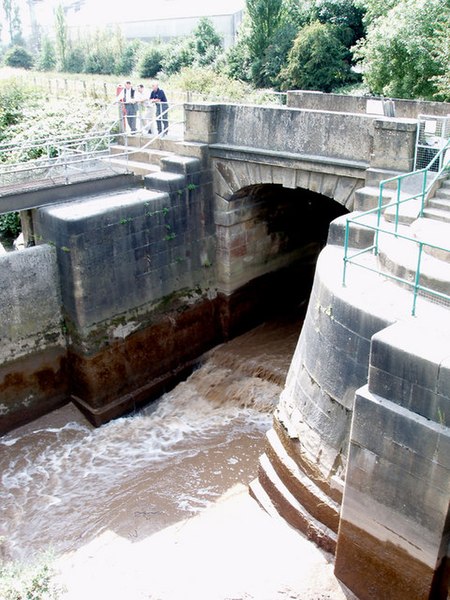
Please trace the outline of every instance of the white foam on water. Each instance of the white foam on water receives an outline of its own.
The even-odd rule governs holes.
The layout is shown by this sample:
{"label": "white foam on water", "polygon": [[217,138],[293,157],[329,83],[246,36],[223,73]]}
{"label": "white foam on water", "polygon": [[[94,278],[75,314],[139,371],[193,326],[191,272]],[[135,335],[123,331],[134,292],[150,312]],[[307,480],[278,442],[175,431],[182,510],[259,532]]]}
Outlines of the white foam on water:
{"label": "white foam on water", "polygon": [[[165,473],[202,453],[225,446],[243,435],[260,439],[271,423],[269,408],[273,407],[280,391],[277,385],[206,364],[183,383],[138,414],[113,421],[98,429],[91,429],[85,425],[70,421],[62,427],[47,427],[28,430],[19,438],[16,432],[1,439],[0,535],[6,538],[7,551],[11,556],[22,558],[40,546],[54,545],[57,550],[69,549],[81,539],[103,529],[111,512],[127,512],[127,504],[136,501],[132,494],[146,485],[150,491],[164,495],[181,511],[197,512],[209,504],[213,496],[221,494],[219,488],[201,486],[201,475],[190,465],[190,471],[183,475],[183,469],[176,472],[179,479],[185,477],[188,491],[171,489],[170,483],[159,481],[159,473]],[[231,469],[235,463],[233,458],[226,468]]]}

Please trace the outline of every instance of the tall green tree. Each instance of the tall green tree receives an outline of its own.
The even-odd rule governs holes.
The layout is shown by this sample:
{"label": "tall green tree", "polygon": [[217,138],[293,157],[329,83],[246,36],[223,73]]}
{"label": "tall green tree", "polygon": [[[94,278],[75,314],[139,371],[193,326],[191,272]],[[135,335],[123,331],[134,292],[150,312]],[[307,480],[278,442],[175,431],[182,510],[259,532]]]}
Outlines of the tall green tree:
{"label": "tall green tree", "polygon": [[444,64],[440,53],[442,40],[450,37],[450,0],[401,0],[390,11],[374,20],[369,29],[365,40],[361,41],[355,49],[355,56],[361,60],[365,81],[373,93],[388,96],[408,98],[439,99],[438,78],[444,75],[448,65]]}
{"label": "tall green tree", "polygon": [[69,45],[68,29],[64,9],[60,3],[55,10],[55,25],[56,47],[56,53],[58,69],[62,71],[67,70],[68,53]]}
{"label": "tall green tree", "polygon": [[246,6],[249,17],[250,23],[249,33],[247,41],[252,68],[252,78],[254,83],[259,86],[264,85],[265,81],[263,67],[263,58],[265,53],[271,42],[272,38],[282,23],[283,15],[283,0],[246,0]]}
{"label": "tall green tree", "polygon": [[19,44],[23,42],[22,35],[22,26],[19,6],[16,0],[2,0],[2,4],[6,22],[8,27],[8,31],[11,45],[14,44]]}
{"label": "tall green tree", "polygon": [[193,32],[194,46],[196,55],[195,62],[200,66],[206,66],[211,64],[216,60],[222,49],[222,39],[215,29],[213,24],[209,18],[202,18]]}

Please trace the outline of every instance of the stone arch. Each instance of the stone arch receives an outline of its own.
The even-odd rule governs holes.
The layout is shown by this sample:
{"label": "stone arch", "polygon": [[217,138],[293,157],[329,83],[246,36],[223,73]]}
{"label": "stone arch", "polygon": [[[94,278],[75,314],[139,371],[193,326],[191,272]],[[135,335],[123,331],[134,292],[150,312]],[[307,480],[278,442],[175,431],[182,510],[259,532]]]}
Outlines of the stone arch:
{"label": "stone arch", "polygon": [[350,212],[354,209],[354,192],[364,186],[364,174],[351,172],[344,169],[340,172],[330,167],[330,172],[320,170],[313,163],[307,164],[301,164],[277,165],[247,160],[238,160],[214,158],[212,163],[215,195],[218,201],[222,200],[229,201],[240,189],[254,185],[263,184],[278,184],[289,189],[302,188],[322,195],[332,199],[343,206]]}
{"label": "stone arch", "polygon": [[248,312],[243,318],[248,322],[259,315],[263,320],[272,312],[291,310],[306,302],[309,296],[318,254],[327,241],[329,222],[347,212],[344,207],[328,197],[302,188],[288,188],[276,182],[245,185],[227,198],[217,198],[215,218],[217,241],[217,278],[219,291],[232,300],[233,311]]}

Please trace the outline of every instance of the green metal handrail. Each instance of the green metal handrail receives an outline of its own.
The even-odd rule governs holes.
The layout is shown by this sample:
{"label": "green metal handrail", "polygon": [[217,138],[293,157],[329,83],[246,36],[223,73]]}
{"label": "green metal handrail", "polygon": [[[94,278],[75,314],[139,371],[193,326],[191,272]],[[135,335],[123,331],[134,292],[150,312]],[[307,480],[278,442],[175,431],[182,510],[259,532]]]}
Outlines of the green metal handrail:
{"label": "green metal handrail", "polygon": [[[421,285],[421,265],[424,246],[443,252],[450,253],[450,249],[420,240],[398,232],[400,206],[410,201],[420,199],[420,209],[417,216],[422,218],[426,201],[430,194],[436,180],[446,172],[450,172],[450,138],[443,148],[436,155],[426,168],[384,180],[380,182],[377,207],[348,218],[346,222],[344,242],[343,273],[342,285],[346,286],[347,268],[348,264],[352,264],[373,272],[411,287],[413,291],[412,315],[416,315],[417,299],[419,292],[425,292],[446,301],[450,301],[450,295]],[[395,236],[394,237],[414,243],[418,248],[418,254],[413,282],[407,279],[386,272],[378,268],[355,261],[359,256],[369,253],[378,256],[379,248],[379,233]],[[374,231],[374,243],[367,247],[350,254],[349,244],[350,236],[350,228],[353,223]],[[394,226],[393,231],[381,227],[381,218],[386,209],[395,208]],[[394,200],[383,203],[387,191],[391,189],[396,187]],[[376,224],[364,223],[364,219],[371,216],[376,216]],[[409,192],[404,191],[408,183],[412,182],[415,178],[414,190]],[[442,166],[439,170],[435,171],[435,164]],[[430,177],[430,172],[434,172],[435,177]]]}

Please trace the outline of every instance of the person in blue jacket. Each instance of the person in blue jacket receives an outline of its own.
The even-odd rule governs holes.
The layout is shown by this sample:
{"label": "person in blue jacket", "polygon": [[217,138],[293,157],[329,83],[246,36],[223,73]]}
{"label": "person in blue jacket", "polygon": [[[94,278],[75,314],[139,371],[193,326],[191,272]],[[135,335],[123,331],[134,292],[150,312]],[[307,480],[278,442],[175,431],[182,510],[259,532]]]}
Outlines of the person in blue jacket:
{"label": "person in blue jacket", "polygon": [[159,86],[158,81],[154,81],[152,85],[152,91],[150,95],[150,102],[155,103],[156,109],[156,121],[157,123],[158,135],[166,135],[168,132],[169,123],[167,109],[168,111],[168,104],[166,96],[163,90]]}

